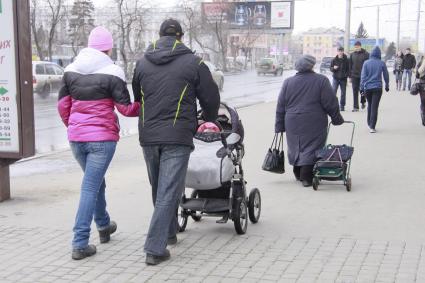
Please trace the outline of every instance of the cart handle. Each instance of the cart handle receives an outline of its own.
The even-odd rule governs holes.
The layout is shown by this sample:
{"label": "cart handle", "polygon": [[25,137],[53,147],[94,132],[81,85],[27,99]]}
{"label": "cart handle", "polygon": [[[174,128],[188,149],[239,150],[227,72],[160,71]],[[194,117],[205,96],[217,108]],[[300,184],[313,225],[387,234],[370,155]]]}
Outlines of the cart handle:
{"label": "cart handle", "polygon": [[[351,137],[350,146],[353,146],[353,142],[355,129],[355,122],[353,121],[344,121],[344,124],[352,124],[352,132]],[[328,140],[329,134],[331,127],[335,127],[332,123],[331,121],[328,126],[326,141],[326,145]]]}

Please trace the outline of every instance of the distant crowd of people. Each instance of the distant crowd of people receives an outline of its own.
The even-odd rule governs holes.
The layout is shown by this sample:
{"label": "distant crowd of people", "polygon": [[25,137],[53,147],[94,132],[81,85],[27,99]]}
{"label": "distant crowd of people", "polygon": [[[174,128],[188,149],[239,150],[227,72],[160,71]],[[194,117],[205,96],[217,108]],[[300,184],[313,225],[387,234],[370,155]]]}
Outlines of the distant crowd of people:
{"label": "distant crowd of people", "polygon": [[[295,178],[307,187],[312,186],[314,165],[316,161],[316,152],[325,146],[327,131],[328,116],[330,117],[333,125],[340,125],[345,122],[340,111],[345,111],[346,99],[346,88],[348,80],[352,82],[353,94],[353,112],[359,112],[359,93],[361,97],[360,102],[363,110],[366,106],[367,101],[367,122],[370,133],[376,133],[376,126],[378,118],[378,110],[383,91],[389,92],[389,73],[385,62],[381,60],[381,49],[377,46],[369,53],[361,47],[361,42],[356,42],[354,51],[348,57],[344,52],[344,48],[339,46],[336,57],[331,61],[330,69],[333,74],[332,86],[327,77],[313,71],[317,58],[306,54],[296,62],[295,67],[297,71],[296,75],[284,81],[278,100],[276,112],[275,133],[286,133],[288,149],[287,151],[289,163],[293,165]],[[425,61],[423,56],[417,67],[415,58],[407,47],[405,56],[400,51],[395,61],[394,72],[397,84],[397,90],[410,90],[416,88],[421,98],[421,112],[422,122],[425,127]],[[416,82],[412,85],[412,73],[416,66]],[[337,92],[339,87],[341,91],[341,98],[338,106]]]}

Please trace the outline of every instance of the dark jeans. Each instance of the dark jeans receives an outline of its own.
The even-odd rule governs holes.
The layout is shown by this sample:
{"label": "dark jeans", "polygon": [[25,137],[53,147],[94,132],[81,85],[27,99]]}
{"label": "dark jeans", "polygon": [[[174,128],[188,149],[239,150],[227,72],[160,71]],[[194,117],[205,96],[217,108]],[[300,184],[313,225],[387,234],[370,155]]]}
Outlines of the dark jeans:
{"label": "dark jeans", "polygon": [[[352,80],[353,98],[354,102],[353,103],[353,108],[355,109],[359,109],[359,99],[360,83],[360,78],[353,78],[350,80]],[[366,103],[366,98],[363,96],[361,96],[361,102],[362,104]]]}
{"label": "dark jeans", "polygon": [[368,102],[367,115],[367,120],[369,128],[374,129],[375,129],[378,117],[378,109],[382,94],[382,87],[381,89],[377,89],[367,90],[366,93],[366,97]]}
{"label": "dark jeans", "polygon": [[420,95],[421,105],[420,103],[420,108],[421,118],[423,126],[425,126],[425,93],[424,93]]}
{"label": "dark jeans", "polygon": [[313,171],[314,165],[305,165],[301,166],[295,166],[294,165],[293,170],[295,177],[301,181],[306,181],[310,183],[312,182],[313,178]]}
{"label": "dark jeans", "polygon": [[343,109],[344,108],[346,103],[346,93],[347,79],[339,79],[333,78],[333,87],[335,95],[337,95],[338,88],[339,86],[341,90],[341,94],[340,105]]}
{"label": "dark jeans", "polygon": [[108,141],[104,142],[70,142],[71,149],[75,158],[84,172],[84,175],[81,187],[80,201],[74,227],[74,237],[72,243],[73,249],[82,249],[87,247],[90,234],[90,228],[93,216],[98,230],[110,225],[110,218],[106,210],[105,189],[106,186],[104,177],[108,167],[113,157],[116,147],[116,142]]}
{"label": "dark jeans", "polygon": [[168,238],[174,237],[177,232],[178,224],[176,214],[177,208],[185,187],[185,181],[189,158],[191,151],[191,147],[180,145],[167,145],[146,146],[143,147],[144,156],[147,167],[150,183],[152,187],[152,198],[154,205],[154,210],[144,247],[146,253],[159,256],[165,253]]}

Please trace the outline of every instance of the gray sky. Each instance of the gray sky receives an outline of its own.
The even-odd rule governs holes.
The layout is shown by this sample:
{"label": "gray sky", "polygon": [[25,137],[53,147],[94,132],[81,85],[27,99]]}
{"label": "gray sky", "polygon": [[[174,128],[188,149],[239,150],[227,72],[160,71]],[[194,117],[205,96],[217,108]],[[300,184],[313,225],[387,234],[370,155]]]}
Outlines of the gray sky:
{"label": "gray sky", "polygon": [[[305,0],[296,2],[295,11],[295,28],[294,32],[297,33],[316,27],[328,27],[335,26],[341,28],[345,28],[345,0]],[[355,33],[361,21],[363,21],[366,29],[371,37],[375,37],[376,33],[377,15],[376,8],[356,8],[354,7],[369,5],[391,3],[395,3],[399,0],[352,0],[351,32]],[[380,37],[384,37],[389,41],[396,41],[397,22],[396,24],[398,5],[386,6],[381,7],[380,18]],[[408,20],[416,20],[418,0],[402,0],[401,25],[401,37],[408,36],[415,38],[416,34],[416,23]],[[420,48],[424,51],[425,31],[425,13],[421,13]],[[171,6],[179,2],[179,0],[151,0],[156,4]],[[103,5],[101,4],[109,1],[105,0],[94,0],[96,5]],[[425,11],[425,0],[422,0],[422,5],[421,11]]]}

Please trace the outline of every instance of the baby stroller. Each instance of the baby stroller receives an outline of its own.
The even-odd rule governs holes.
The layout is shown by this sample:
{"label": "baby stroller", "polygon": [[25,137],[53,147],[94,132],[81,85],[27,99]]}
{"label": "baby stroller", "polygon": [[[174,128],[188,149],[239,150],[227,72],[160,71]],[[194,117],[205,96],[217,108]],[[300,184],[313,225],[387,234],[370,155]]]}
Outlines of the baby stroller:
{"label": "baby stroller", "polygon": [[[318,159],[313,170],[313,189],[317,190],[321,180],[334,181],[342,181],[347,191],[351,191],[351,187],[352,185],[350,173],[351,165],[351,158],[354,151],[353,142],[355,127],[355,123],[351,121],[345,121],[345,123],[352,125],[351,140],[350,145],[334,145],[328,144],[322,149],[318,151],[316,155]],[[328,138],[332,123],[330,122],[328,129]]]}
{"label": "baby stroller", "polygon": [[[194,140],[195,148],[190,157],[186,180],[186,188],[194,189],[189,198],[183,194],[178,212],[179,224],[179,231],[183,232],[186,227],[189,215],[195,221],[200,221],[203,216],[222,217],[217,223],[225,224],[230,218],[234,223],[235,230],[239,234],[245,234],[247,229],[248,216],[252,223],[257,223],[261,213],[261,195],[257,188],[252,189],[248,197],[246,190],[246,183],[242,166],[242,161],[244,154],[244,146],[243,142],[244,134],[243,127],[236,110],[222,103],[219,112],[219,116],[216,123],[220,127],[220,132],[205,132],[196,134]],[[201,113],[198,114],[198,121],[202,122]]]}

